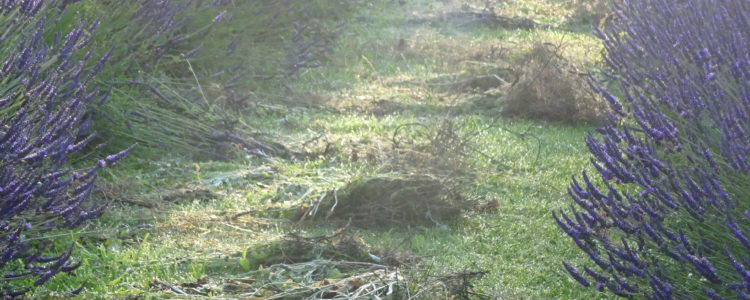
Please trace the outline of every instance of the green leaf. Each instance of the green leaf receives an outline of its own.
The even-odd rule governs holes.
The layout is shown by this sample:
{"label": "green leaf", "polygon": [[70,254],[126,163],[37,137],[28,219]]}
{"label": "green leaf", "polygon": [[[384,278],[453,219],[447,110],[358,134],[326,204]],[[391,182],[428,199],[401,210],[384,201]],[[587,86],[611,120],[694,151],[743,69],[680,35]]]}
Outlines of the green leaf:
{"label": "green leaf", "polygon": [[242,257],[241,259],[240,257],[240,265],[244,271],[250,271],[251,269],[251,265],[250,261],[246,257]]}
{"label": "green leaf", "polygon": [[250,261],[247,257],[247,249],[245,249],[242,253],[242,255],[240,259],[240,265],[244,271],[249,271],[251,270],[251,265]]}

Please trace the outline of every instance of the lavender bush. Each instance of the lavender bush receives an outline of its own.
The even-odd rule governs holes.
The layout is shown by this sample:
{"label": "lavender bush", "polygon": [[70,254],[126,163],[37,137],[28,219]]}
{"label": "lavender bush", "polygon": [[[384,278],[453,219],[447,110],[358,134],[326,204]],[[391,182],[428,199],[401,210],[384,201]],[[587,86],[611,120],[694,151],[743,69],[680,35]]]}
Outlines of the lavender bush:
{"label": "lavender bush", "polygon": [[[225,5],[229,1],[165,1],[141,0],[115,5],[102,2],[82,3],[66,0],[23,0],[19,1],[0,1],[0,63],[0,243],[0,293],[4,298],[22,295],[35,285],[41,285],[60,272],[72,272],[79,264],[71,262],[72,248],[62,253],[50,253],[52,242],[44,237],[49,231],[75,227],[101,213],[106,205],[90,198],[98,170],[111,166],[128,154],[133,147],[94,162],[92,167],[72,169],[69,159],[100,138],[92,128],[103,128],[92,121],[104,114],[104,105],[121,74],[132,74],[149,71],[169,53],[185,45],[190,39],[206,34],[210,26],[190,31],[188,23],[193,10],[209,10]],[[215,16],[211,23],[221,22],[223,13]]]}
{"label": "lavender bush", "polygon": [[[108,136],[115,136],[115,147],[122,147],[123,143],[137,141],[147,149],[177,151],[195,159],[231,159],[235,155],[216,150],[216,145],[225,142],[222,137],[226,134],[247,137],[250,128],[241,128],[241,119],[253,114],[259,101],[288,97],[288,88],[284,83],[299,77],[307,69],[319,66],[325,61],[325,53],[329,51],[338,31],[341,17],[351,6],[350,1],[341,1],[341,11],[324,11],[332,5],[302,0],[256,1],[166,1],[138,0],[123,6],[97,5],[90,10],[108,10],[103,22],[109,25],[98,33],[100,40],[128,40],[127,47],[115,49],[112,59],[117,66],[109,70],[114,76],[106,77],[113,89],[112,104],[105,107],[98,117],[100,124],[111,124],[104,127]],[[135,19],[144,28],[130,26]]]}
{"label": "lavender bush", "polygon": [[97,134],[90,129],[90,119],[86,117],[87,105],[100,101],[104,95],[92,87],[92,80],[105,64],[109,55],[95,58],[90,41],[99,22],[76,21],[63,36],[59,30],[65,27],[56,25],[65,15],[63,8],[74,1],[50,1],[20,0],[0,2],[0,128],[0,297],[9,298],[21,295],[34,285],[41,285],[60,272],[72,272],[79,264],[71,261],[72,248],[60,253],[50,253],[50,241],[44,238],[45,233],[60,228],[73,228],[101,213],[106,204],[94,201],[89,197],[99,169],[111,166],[128,154],[132,147],[94,162],[92,167],[76,170],[69,168],[68,159],[88,144]]}
{"label": "lavender bush", "polygon": [[[187,66],[201,57],[203,42],[211,31],[231,18],[226,7],[234,1],[222,0],[205,1],[193,0],[139,0],[116,4],[104,2],[87,3],[81,9],[91,15],[103,12],[102,21],[106,25],[99,29],[95,41],[112,49],[110,64],[101,76],[103,83],[113,92],[108,104],[98,108],[94,117],[97,127],[108,139],[107,149],[118,149],[137,141],[147,148],[179,149],[183,154],[191,154],[195,151],[196,137],[204,138],[212,132],[205,115],[209,112],[209,105],[201,86],[197,86],[193,75],[203,77],[201,73],[189,73]],[[187,89],[188,93],[175,95],[174,90]],[[166,85],[180,81],[179,88]],[[170,92],[164,91],[165,86]]]}
{"label": "lavender bush", "polygon": [[[215,144],[209,140],[217,134],[234,134],[229,124],[224,132],[220,125],[232,123],[223,111],[238,110],[245,102],[234,100],[223,106],[219,101],[235,94],[226,92],[247,86],[242,80],[247,73],[262,74],[264,66],[243,59],[254,55],[237,55],[254,51],[242,45],[262,45],[272,39],[266,52],[277,54],[280,58],[263,62],[276,65],[267,77],[292,76],[305,68],[314,67],[330,41],[319,42],[317,27],[295,22],[294,17],[309,14],[308,1],[262,1],[240,2],[228,0],[140,0],[123,2],[62,0],[0,0],[0,277],[0,295],[5,298],[21,295],[34,286],[43,284],[60,272],[72,272],[78,265],[72,258],[73,248],[62,251],[48,236],[51,231],[75,227],[100,214],[107,204],[98,202],[91,195],[99,171],[116,163],[132,150],[131,141],[144,141],[147,146],[162,145],[171,149],[176,145],[191,147]],[[95,156],[101,148],[124,150],[88,164],[70,159]],[[217,26],[231,23],[239,14],[250,27]],[[290,41],[284,41],[277,28],[288,28]],[[274,32],[252,31],[254,24],[258,28],[271,28]],[[208,90],[209,86],[218,88],[216,94]]]}
{"label": "lavender bush", "polygon": [[608,70],[603,78],[618,88],[605,89],[592,85],[612,106],[612,121],[585,140],[600,180],[584,173],[581,179],[573,179],[569,192],[577,207],[553,214],[557,223],[589,257],[592,263],[579,269],[565,262],[564,267],[581,285],[607,291],[623,297],[642,296],[651,299],[750,299],[750,203],[748,196],[750,161],[750,31],[750,2],[742,0],[696,0],[674,1],[650,0],[617,0],[610,21],[597,34],[605,46]]}

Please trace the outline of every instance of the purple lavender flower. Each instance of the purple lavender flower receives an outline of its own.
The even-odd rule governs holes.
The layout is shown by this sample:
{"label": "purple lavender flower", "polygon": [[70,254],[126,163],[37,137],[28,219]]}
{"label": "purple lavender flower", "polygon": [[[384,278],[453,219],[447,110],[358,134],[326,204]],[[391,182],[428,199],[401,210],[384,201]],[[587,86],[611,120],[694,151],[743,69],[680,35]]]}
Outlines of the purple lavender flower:
{"label": "purple lavender flower", "polygon": [[215,17],[212,21],[214,23],[216,23],[222,21],[226,15],[227,12],[228,11],[224,10]]}
{"label": "purple lavender flower", "polygon": [[[86,66],[94,64],[95,56],[83,54],[92,52],[88,43],[93,33],[84,29],[86,22],[81,19],[63,39],[48,41],[41,37],[48,32],[47,17],[61,16],[67,12],[60,9],[77,1],[43,0],[25,0],[21,1],[0,1],[0,14],[12,14],[16,16],[10,26],[0,29],[0,37],[17,36],[18,43],[0,43],[0,52],[8,54],[3,63],[2,74],[5,83],[0,91],[1,107],[8,117],[0,118],[0,210],[0,264],[3,268],[0,283],[0,298],[20,297],[34,285],[42,285],[61,272],[70,273],[78,267],[80,263],[71,263],[72,247],[60,255],[46,256],[48,242],[30,242],[27,235],[45,233],[56,228],[72,228],[99,215],[106,206],[91,199],[97,167],[92,168],[81,177],[70,171],[67,163],[70,156],[80,151],[94,138],[93,134],[87,135],[90,118],[86,114],[97,88],[80,79],[93,76],[103,67],[94,67],[94,72],[88,72]],[[124,152],[103,158],[107,167],[128,153]],[[14,260],[21,263],[15,268]]]}
{"label": "purple lavender flower", "polygon": [[590,283],[583,277],[579,271],[579,270],[565,262],[563,262],[563,264],[565,268],[571,276],[583,286],[586,287],[590,286]]}
{"label": "purple lavender flower", "polygon": [[[614,0],[613,17],[596,32],[606,51],[604,60],[607,65],[600,74],[591,77],[591,88],[609,102],[614,117],[611,122],[587,137],[585,143],[592,156],[592,163],[602,181],[583,173],[583,186],[573,179],[569,193],[574,203],[585,210],[587,214],[569,221],[565,212],[555,212],[553,217],[558,224],[601,270],[601,275],[616,279],[605,283],[597,282],[597,287],[607,286],[609,291],[618,295],[633,290],[612,282],[629,278],[632,287],[645,298],[668,299],[745,297],[750,291],[750,279],[746,279],[745,267],[731,256],[714,255],[717,245],[743,250],[742,257],[750,256],[750,240],[747,236],[748,221],[743,215],[750,178],[750,75],[748,68],[750,37],[750,21],[746,13],[750,8],[750,2],[737,0],[689,0],[673,2],[657,0]],[[607,230],[599,234],[581,235],[582,225],[606,224]],[[603,89],[599,78],[618,81],[618,90]],[[623,246],[614,245],[608,241],[611,236],[623,237]],[[695,286],[702,287],[703,295],[690,294]],[[592,245],[604,245],[600,252],[593,251]],[[589,221],[588,216],[596,216],[597,223]],[[743,283],[731,283],[739,276]],[[685,276],[688,272],[699,276]],[[605,263],[600,257],[609,257]]]}

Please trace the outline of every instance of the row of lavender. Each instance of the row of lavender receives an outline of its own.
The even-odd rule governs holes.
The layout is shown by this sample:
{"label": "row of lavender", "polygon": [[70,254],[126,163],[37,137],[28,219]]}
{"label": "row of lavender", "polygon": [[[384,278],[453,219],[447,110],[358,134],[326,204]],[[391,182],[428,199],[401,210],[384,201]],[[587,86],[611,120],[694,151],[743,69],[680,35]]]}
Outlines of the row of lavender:
{"label": "row of lavender", "polygon": [[650,299],[750,299],[750,203],[748,199],[750,160],[750,6],[750,2],[742,0],[617,0],[607,25],[597,33],[605,47],[607,70],[598,82],[608,82],[609,89],[594,87],[612,106],[612,117],[609,124],[587,138],[586,143],[593,156],[592,162],[601,180],[583,174],[582,181],[574,179],[568,192],[578,206],[553,214],[557,223],[587,255],[592,264],[581,268],[565,263],[565,268],[581,285],[607,291],[623,297],[644,296]]}
{"label": "row of lavender", "polygon": [[[49,241],[33,239],[57,228],[71,228],[99,215],[106,204],[89,200],[98,169],[110,166],[127,154],[132,148],[100,160],[91,167],[81,170],[71,170],[66,164],[70,156],[84,147],[96,136],[90,129],[89,119],[85,118],[87,107],[93,103],[102,102],[106,96],[93,87],[92,80],[103,67],[109,56],[95,57],[91,32],[95,31],[98,24],[96,20],[78,22],[66,32],[57,32],[51,38],[48,28],[63,16],[62,11],[70,1],[26,1],[0,1],[0,21],[3,29],[0,33],[0,51],[2,62],[0,73],[0,208],[0,295],[6,298],[23,294],[33,285],[43,284],[57,273],[73,271],[78,265],[70,260],[73,249],[52,255],[46,251]],[[32,282],[17,286],[16,282]]]}
{"label": "row of lavender", "polygon": [[[171,21],[157,23],[169,26],[150,26],[149,30],[131,30],[132,21],[127,8],[114,7],[108,15],[113,15],[99,38],[110,40],[138,40],[115,49],[115,56],[128,57],[116,60],[118,64],[110,68],[114,76],[107,76],[108,83],[113,91],[113,105],[104,106],[98,118],[113,125],[102,128],[108,137],[116,137],[115,141],[136,141],[155,152],[183,153],[194,159],[232,159],[236,154],[217,150],[215,145],[227,143],[226,135],[246,136],[251,130],[237,124],[246,123],[239,120],[254,113],[258,102],[284,97],[289,91],[288,82],[297,78],[307,69],[322,65],[340,29],[342,15],[348,13],[354,1],[332,0],[341,3],[335,11],[330,10],[332,3],[301,0],[246,1],[206,1],[172,0],[184,5],[143,9],[149,13],[137,16],[138,24],[151,24],[155,16],[179,16]],[[161,3],[161,1],[144,0],[143,3]],[[148,55],[142,55],[141,51],[149,51]]]}
{"label": "row of lavender", "polygon": [[[215,82],[223,92],[248,87],[243,77],[247,73],[262,74],[257,61],[243,61],[248,55],[238,55],[234,52],[254,52],[257,48],[242,48],[242,39],[254,39],[243,44],[258,45],[270,39],[277,39],[267,51],[288,53],[276,63],[279,68],[266,72],[291,77],[304,68],[314,67],[327,44],[311,34],[308,25],[294,21],[316,8],[308,2],[287,0],[237,2],[229,0],[140,0],[127,2],[59,0],[0,0],[0,140],[0,290],[0,297],[11,298],[23,294],[60,273],[70,273],[79,266],[73,257],[73,248],[61,249],[53,240],[45,238],[52,231],[75,227],[101,214],[107,204],[95,198],[95,181],[99,170],[113,165],[131,152],[134,141],[142,141],[141,149],[165,143],[164,137],[174,137],[172,148],[179,143],[192,145],[216,131],[215,120],[225,121],[229,111],[242,111],[243,102],[226,108],[218,103],[224,95],[210,95],[199,82]],[[160,89],[177,89],[153,78],[165,79],[180,83],[185,94],[165,95]],[[147,120],[140,125],[152,136],[133,134],[132,127],[141,119]],[[176,65],[188,64],[190,73],[181,74]],[[87,164],[78,158],[101,157]],[[100,154],[102,149],[118,153],[109,156]],[[289,42],[282,44],[284,33],[288,30]],[[183,98],[183,102],[173,104],[174,98]]]}
{"label": "row of lavender", "polygon": [[[114,155],[105,156],[82,169],[74,169],[68,161],[80,151],[94,152],[106,145],[89,145],[94,141],[105,140],[93,130],[92,117],[108,101],[110,88],[102,76],[130,70],[116,70],[116,66],[129,66],[134,71],[144,71],[148,64],[156,62],[171,50],[181,46],[179,32],[189,26],[185,11],[197,8],[206,10],[223,5],[227,1],[136,1],[110,9],[112,14],[88,18],[83,4],[65,0],[0,0],[0,57],[2,64],[0,71],[0,275],[0,296],[7,298],[23,295],[33,287],[43,284],[57,274],[72,272],[80,265],[71,258],[73,248],[56,253],[45,235],[54,230],[77,227],[86,221],[100,215],[107,204],[92,197],[97,173],[101,168],[110,167],[129,153],[133,145]],[[137,26],[115,27],[100,23],[117,20],[118,14],[125,14],[130,21],[138,20]],[[127,36],[129,44],[116,45],[118,37]]]}

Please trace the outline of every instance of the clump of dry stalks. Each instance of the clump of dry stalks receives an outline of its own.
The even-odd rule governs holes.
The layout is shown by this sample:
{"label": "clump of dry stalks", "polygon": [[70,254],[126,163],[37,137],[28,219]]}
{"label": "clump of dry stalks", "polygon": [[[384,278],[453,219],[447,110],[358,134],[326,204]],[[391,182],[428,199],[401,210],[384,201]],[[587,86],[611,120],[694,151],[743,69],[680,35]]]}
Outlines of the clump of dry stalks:
{"label": "clump of dry stalks", "polygon": [[379,165],[382,172],[400,173],[404,174],[417,173],[431,174],[441,178],[452,177],[466,175],[474,166],[469,158],[476,154],[490,160],[491,163],[500,165],[499,161],[479,151],[475,145],[476,130],[468,131],[462,123],[448,119],[436,123],[430,122],[408,123],[396,126],[389,137],[379,136],[372,136],[365,138],[360,138],[349,136],[323,135],[317,136],[304,144],[308,157],[337,157],[347,159],[351,161],[361,161]]}
{"label": "clump of dry stalks", "polygon": [[347,223],[350,219],[353,225],[366,228],[408,226],[415,225],[432,226],[446,224],[459,218],[464,211],[477,207],[475,203],[463,196],[460,187],[468,181],[474,180],[472,157],[476,154],[488,159],[495,168],[500,164],[497,160],[477,150],[473,142],[474,134],[455,121],[446,120],[432,126],[422,123],[410,123],[396,126],[392,134],[389,147],[372,147],[350,150],[353,157],[377,158],[383,170],[382,174],[355,179],[344,187],[327,192],[303,206],[295,217],[293,221],[332,221],[336,223]]}
{"label": "clump of dry stalks", "polygon": [[573,9],[573,13],[570,17],[571,20],[575,20],[584,23],[598,23],[611,12],[610,2],[606,0],[572,0],[569,4]]}
{"label": "clump of dry stalks", "polygon": [[[328,235],[307,237],[297,234],[289,234],[280,240],[266,245],[253,248],[242,254],[255,260],[250,270],[237,277],[220,279],[202,278],[193,282],[173,284],[157,280],[150,282],[151,289],[192,298],[292,299],[422,299],[429,297],[440,299],[467,299],[471,295],[481,295],[473,291],[473,283],[487,273],[483,271],[471,271],[448,273],[439,276],[413,277],[400,267],[404,266],[415,267],[419,260],[415,255],[403,252],[400,257],[411,256],[411,260],[402,260],[402,264],[389,264],[388,255],[393,255],[394,250],[382,251],[369,246],[346,227]],[[268,254],[262,261],[258,258]]]}
{"label": "clump of dry stalks", "polygon": [[518,77],[508,90],[503,106],[502,115],[509,117],[520,117],[539,120],[558,122],[579,122],[600,123],[605,116],[606,103],[592,93],[587,82],[586,74],[582,72],[575,66],[559,54],[559,46],[543,43],[539,43],[534,46],[531,51],[522,58],[517,69]]}
{"label": "clump of dry stalks", "polygon": [[381,176],[370,177],[356,180],[342,189],[331,192],[306,208],[305,213],[301,215],[301,220],[326,220],[344,222],[351,220],[352,224],[359,227],[370,228],[415,225],[438,225],[458,218],[466,206],[466,200],[447,182],[431,176],[423,175],[394,176]]}

